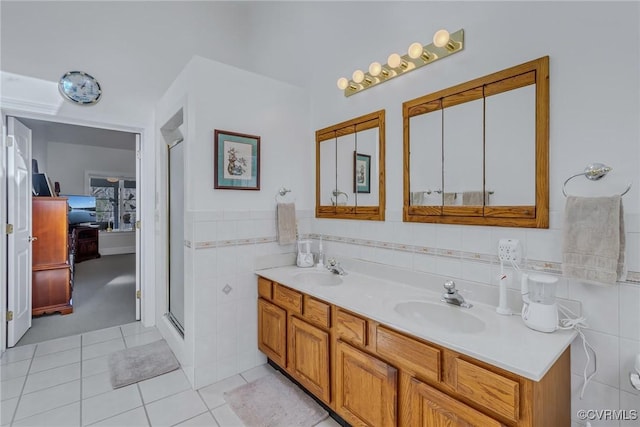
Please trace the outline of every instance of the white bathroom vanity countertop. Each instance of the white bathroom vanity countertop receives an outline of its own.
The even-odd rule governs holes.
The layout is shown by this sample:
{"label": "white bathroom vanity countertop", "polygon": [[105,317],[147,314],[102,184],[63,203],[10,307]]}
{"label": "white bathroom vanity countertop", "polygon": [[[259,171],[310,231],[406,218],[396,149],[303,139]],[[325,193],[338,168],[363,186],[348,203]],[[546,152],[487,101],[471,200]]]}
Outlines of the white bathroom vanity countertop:
{"label": "white bathroom vanity countertop", "polygon": [[[300,273],[332,274],[315,268],[299,268],[295,265],[257,270],[256,274],[325,301],[359,314],[396,329],[507,370],[538,382],[578,334],[573,330],[559,330],[553,333],[545,333],[532,330],[525,325],[519,315],[507,316],[496,314],[495,307],[466,298],[474,307],[463,308],[440,302],[441,294],[430,289],[440,289],[448,277],[421,273],[422,278],[434,283],[426,287],[422,284],[403,283],[387,277],[375,268],[367,273],[347,270],[347,276],[338,276],[343,282],[337,285],[325,285],[313,284],[303,279]],[[408,301],[423,301],[439,305],[454,312],[445,314],[454,316],[454,321],[443,322],[430,320],[407,318],[394,310],[396,304]],[[456,329],[455,316],[460,312],[469,325],[467,313],[481,320],[476,323],[480,326],[462,332]]]}

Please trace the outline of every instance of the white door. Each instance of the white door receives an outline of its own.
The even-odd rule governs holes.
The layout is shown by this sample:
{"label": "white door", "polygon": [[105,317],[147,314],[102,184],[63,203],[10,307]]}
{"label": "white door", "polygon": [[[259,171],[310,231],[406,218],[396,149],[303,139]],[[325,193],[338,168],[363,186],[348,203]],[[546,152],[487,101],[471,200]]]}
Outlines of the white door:
{"label": "white door", "polygon": [[8,255],[7,309],[11,320],[7,320],[7,347],[13,347],[31,326],[32,313],[31,288],[32,284],[31,213],[32,180],[31,169],[31,130],[13,117],[8,117],[8,129],[7,170],[8,181],[7,196],[7,223],[13,225],[13,232],[8,235]]}
{"label": "white door", "polygon": [[135,274],[136,292],[136,320],[141,320],[141,262],[142,258],[141,251],[141,245],[140,212],[141,214],[140,204],[142,192],[141,173],[141,153],[140,134],[136,134],[136,195],[135,230],[136,276]]}

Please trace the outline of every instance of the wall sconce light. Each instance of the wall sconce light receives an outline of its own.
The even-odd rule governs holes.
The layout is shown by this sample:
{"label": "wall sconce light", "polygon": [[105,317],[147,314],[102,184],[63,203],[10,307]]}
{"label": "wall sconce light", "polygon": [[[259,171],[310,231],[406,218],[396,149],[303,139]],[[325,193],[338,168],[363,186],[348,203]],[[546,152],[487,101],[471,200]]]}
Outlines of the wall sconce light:
{"label": "wall sconce light", "polygon": [[367,73],[359,69],[353,72],[351,81],[342,76],[337,82],[338,88],[344,91],[344,95],[347,97],[366,89],[370,88],[400,75],[419,68],[460,51],[464,48],[464,31],[461,29],[451,34],[447,30],[443,29],[436,32],[433,37],[433,43],[424,46],[418,42],[412,43],[404,56],[394,52],[388,56],[387,63],[383,65],[378,62],[371,62]]}

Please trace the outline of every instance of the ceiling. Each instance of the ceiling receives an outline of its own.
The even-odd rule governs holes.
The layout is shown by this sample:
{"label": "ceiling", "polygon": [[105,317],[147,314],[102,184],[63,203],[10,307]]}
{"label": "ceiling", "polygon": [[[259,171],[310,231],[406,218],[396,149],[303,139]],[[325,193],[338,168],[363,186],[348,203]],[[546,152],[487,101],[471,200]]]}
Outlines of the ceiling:
{"label": "ceiling", "polygon": [[60,123],[34,119],[19,118],[20,121],[32,130],[33,137],[48,142],[54,142],[111,148],[135,151],[135,134],[131,133],[106,129],[101,129],[70,124]]}

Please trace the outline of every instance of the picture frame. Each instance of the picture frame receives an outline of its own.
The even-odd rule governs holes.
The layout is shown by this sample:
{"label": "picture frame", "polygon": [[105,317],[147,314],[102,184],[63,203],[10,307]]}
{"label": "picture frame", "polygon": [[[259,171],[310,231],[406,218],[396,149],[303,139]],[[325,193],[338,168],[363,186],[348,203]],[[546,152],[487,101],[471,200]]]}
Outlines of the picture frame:
{"label": "picture frame", "polygon": [[354,151],[354,168],[353,172],[354,186],[354,193],[370,193],[371,189],[370,181],[371,177],[371,156]]}
{"label": "picture frame", "polygon": [[260,136],[251,135],[215,129],[214,134],[214,189],[260,190]]}

